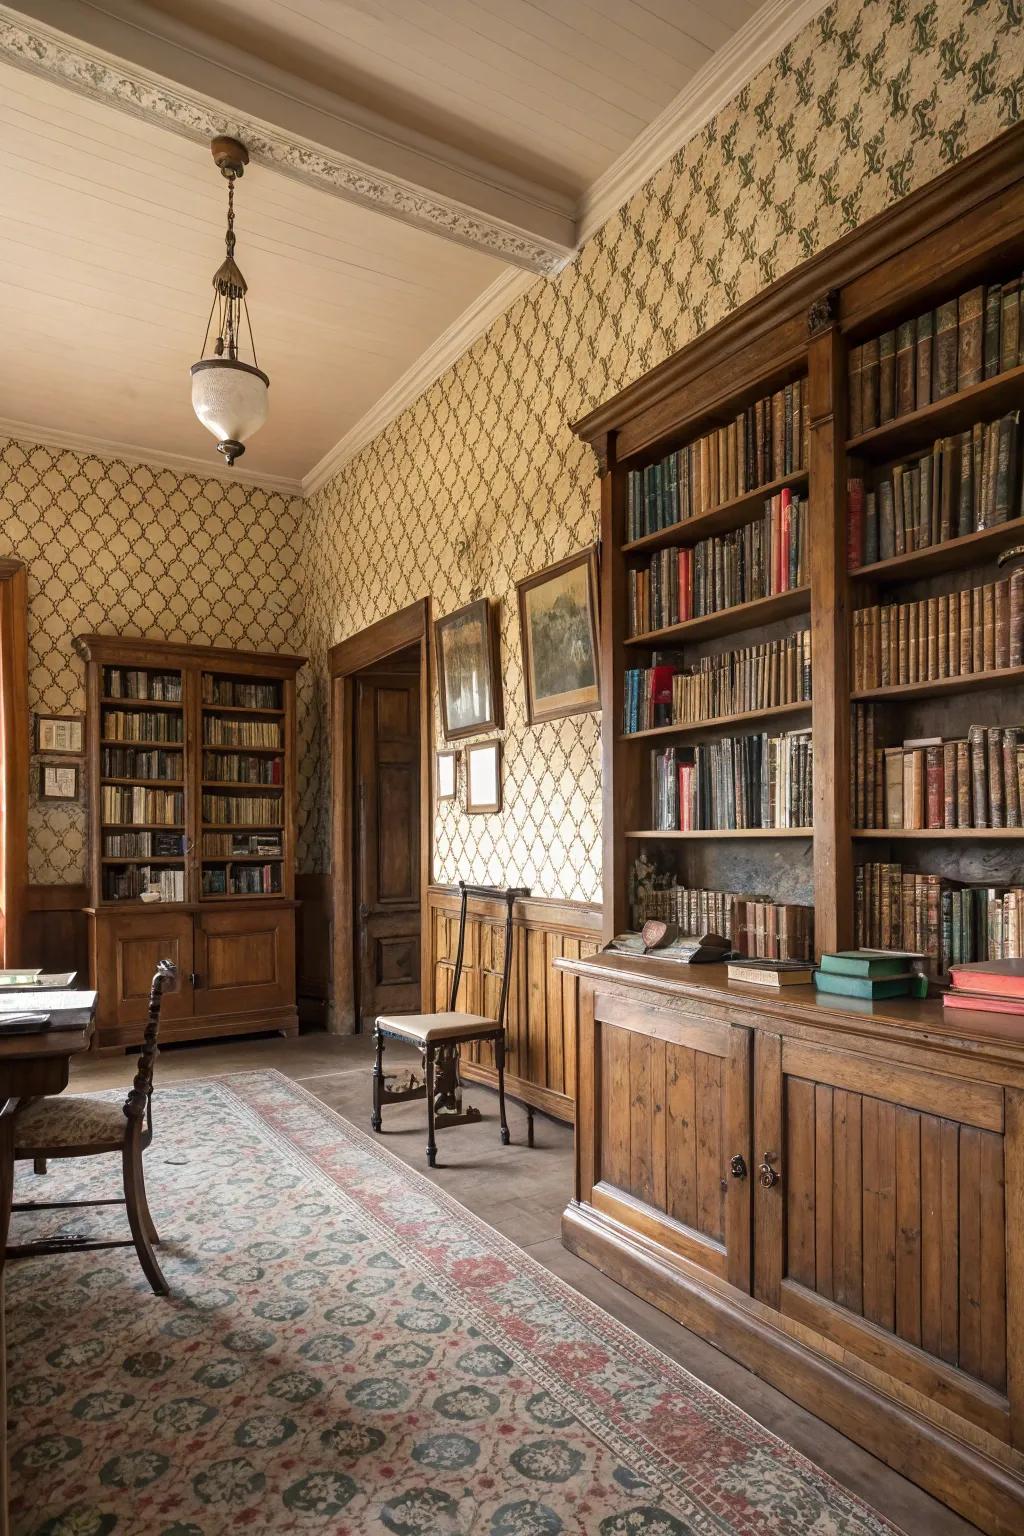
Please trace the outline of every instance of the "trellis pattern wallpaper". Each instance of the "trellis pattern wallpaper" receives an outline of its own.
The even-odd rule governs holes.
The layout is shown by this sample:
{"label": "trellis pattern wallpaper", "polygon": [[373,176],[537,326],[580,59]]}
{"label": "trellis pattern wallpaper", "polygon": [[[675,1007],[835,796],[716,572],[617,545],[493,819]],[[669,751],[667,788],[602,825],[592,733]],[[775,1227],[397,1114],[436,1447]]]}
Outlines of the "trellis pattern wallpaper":
{"label": "trellis pattern wallpaper", "polygon": [[[1024,105],[1024,12],[1018,0],[839,0],[823,9],[811,24],[591,239],[570,267],[554,279],[538,281],[457,363],[306,506],[308,645],[320,668],[327,646],[429,592],[440,615],[483,593],[499,602],[505,687],[504,810],[500,815],[466,817],[461,800],[441,804],[435,819],[434,878],[526,883],[539,895],[600,900],[599,725],[594,715],[531,728],[525,723],[515,581],[596,538],[599,502],[592,456],[572,435],[568,424],[700,334],[772,281],[1018,121]],[[310,808],[322,857],[328,822],[323,798]]]}
{"label": "trellis pattern wallpaper", "polygon": [[[0,440],[0,554],[27,562],[29,593],[29,706],[31,711],[81,715],[85,710],[84,663],[73,653],[73,636],[89,632],[141,635],[194,644],[238,645],[241,649],[302,650],[301,502],[251,486],[178,474],[166,469],[104,460],[61,449]],[[39,802],[33,759],[29,831],[29,880],[35,884],[77,883],[85,877],[85,804]],[[304,773],[315,757],[308,749],[310,687],[300,672],[300,753]]]}

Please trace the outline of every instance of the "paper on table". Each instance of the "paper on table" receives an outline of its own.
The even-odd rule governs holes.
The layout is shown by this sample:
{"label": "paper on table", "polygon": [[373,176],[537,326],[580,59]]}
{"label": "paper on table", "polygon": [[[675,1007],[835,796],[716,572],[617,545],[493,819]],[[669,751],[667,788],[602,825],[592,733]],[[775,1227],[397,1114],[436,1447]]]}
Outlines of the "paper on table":
{"label": "paper on table", "polygon": [[29,991],[36,992],[43,989],[69,988],[77,976],[77,971],[60,973],[39,973],[30,979],[16,982],[0,974],[0,988],[6,991]]}
{"label": "paper on table", "polygon": [[[73,1010],[90,1010],[94,1008],[97,994],[95,990],[75,989],[44,991],[33,989],[31,1007],[32,1011],[51,1012]],[[26,993],[14,993],[5,995],[0,994],[0,1015],[26,1012]]]}

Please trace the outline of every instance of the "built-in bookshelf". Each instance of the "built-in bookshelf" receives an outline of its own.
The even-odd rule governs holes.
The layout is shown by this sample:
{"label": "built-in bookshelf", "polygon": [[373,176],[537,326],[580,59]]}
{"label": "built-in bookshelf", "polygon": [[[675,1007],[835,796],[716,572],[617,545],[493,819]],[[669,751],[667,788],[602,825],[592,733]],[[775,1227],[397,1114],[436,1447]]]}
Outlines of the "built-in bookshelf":
{"label": "built-in bookshelf", "polygon": [[724,931],[751,954],[814,953],[859,942],[925,950],[936,982],[955,960],[1024,954],[1024,479],[1024,320],[1021,309],[1024,227],[1008,229],[995,216],[965,240],[925,228],[913,249],[880,246],[817,294],[805,268],[591,414],[575,428],[595,448],[602,474],[602,615],[605,926],[608,937],[651,916]]}

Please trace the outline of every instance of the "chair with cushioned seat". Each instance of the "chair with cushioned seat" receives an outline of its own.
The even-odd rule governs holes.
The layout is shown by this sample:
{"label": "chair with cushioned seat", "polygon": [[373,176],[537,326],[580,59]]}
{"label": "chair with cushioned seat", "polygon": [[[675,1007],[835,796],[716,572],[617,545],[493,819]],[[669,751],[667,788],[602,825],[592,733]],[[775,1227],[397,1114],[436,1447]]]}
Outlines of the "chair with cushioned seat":
{"label": "chair with cushioned seat", "polygon": [[38,1170],[45,1168],[45,1160],[121,1153],[123,1167],[124,1199],[14,1203],[13,1211],[36,1211],[90,1206],[125,1205],[132,1239],[108,1240],[58,1237],[6,1248],[6,1257],[11,1260],[36,1254],[109,1248],[134,1245],[145,1274],[156,1294],[167,1295],[170,1289],[155,1256],[153,1245],[160,1242],[146,1201],[142,1155],[153,1139],[152,1090],[163,991],[176,980],[176,968],[169,960],[161,960],[152,981],[146,1027],[133,1085],[124,1104],[89,1095],[56,1095],[32,1100],[16,1111],[14,1118],[15,1160],[31,1160]]}
{"label": "chair with cushioned seat", "polygon": [[[441,1127],[480,1121],[480,1112],[471,1108],[461,1113],[456,1100],[458,1089],[458,1049],[463,1045],[478,1042],[492,1042],[497,1076],[501,1143],[508,1146],[510,1139],[505,1106],[505,1017],[510,978],[513,942],[513,908],[516,900],[530,896],[529,889],[473,886],[459,880],[460,904],[459,934],[448,1010],[434,1013],[382,1015],[377,1018],[374,1033],[373,1107],[371,1121],[374,1132],[381,1132],[383,1104],[426,1098],[428,1127],[427,1158],[429,1167],[436,1167],[437,1154],[435,1132]],[[496,1017],[459,1011],[456,1004],[462,975],[468,896],[501,897],[506,908],[502,981]],[[417,1047],[424,1053],[424,1085],[396,1091],[386,1088],[383,1067],[384,1038],[392,1038]],[[529,1146],[533,1146],[533,1109],[527,1105]],[[439,1057],[441,1065],[441,1082],[435,1081]]]}

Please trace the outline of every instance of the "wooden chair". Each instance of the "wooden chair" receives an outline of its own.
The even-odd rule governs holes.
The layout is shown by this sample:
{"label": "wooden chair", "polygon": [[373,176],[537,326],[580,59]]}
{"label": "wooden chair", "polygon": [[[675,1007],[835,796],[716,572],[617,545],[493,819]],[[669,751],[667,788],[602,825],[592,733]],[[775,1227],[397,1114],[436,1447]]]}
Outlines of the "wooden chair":
{"label": "wooden chair", "polygon": [[[461,896],[458,942],[448,1012],[378,1016],[374,1033],[373,1105],[371,1125],[378,1134],[382,1127],[383,1105],[425,1098],[427,1105],[427,1165],[437,1167],[436,1130],[482,1119],[477,1109],[461,1110],[461,1090],[458,1077],[458,1056],[461,1045],[479,1041],[493,1042],[497,1075],[501,1144],[510,1144],[505,1105],[505,1017],[511,970],[513,943],[513,908],[516,900],[531,895],[526,888],[497,888],[469,885],[459,880]],[[503,973],[496,1018],[459,1011],[457,1003],[462,971],[469,895],[503,898],[506,909]],[[418,1047],[424,1054],[425,1083],[399,1091],[386,1089],[383,1067],[384,1038],[393,1038]],[[533,1108],[527,1105],[529,1146],[533,1146]]]}
{"label": "wooden chair", "polygon": [[141,1266],[155,1293],[166,1296],[170,1289],[157,1261],[153,1245],[160,1242],[146,1200],[142,1155],[153,1139],[152,1094],[162,995],[177,977],[176,967],[168,960],[160,960],[152,980],[147,1021],[135,1078],[123,1106],[94,1095],[57,1095],[35,1099],[16,1112],[14,1119],[15,1160],[31,1160],[39,1172],[47,1159],[81,1157],[120,1152],[123,1166],[124,1199],[15,1203],[14,1211],[33,1211],[109,1205],[125,1205],[132,1239],[102,1240],[57,1237],[22,1245],[7,1246],[7,1260],[48,1253],[112,1248],[134,1244]]}

